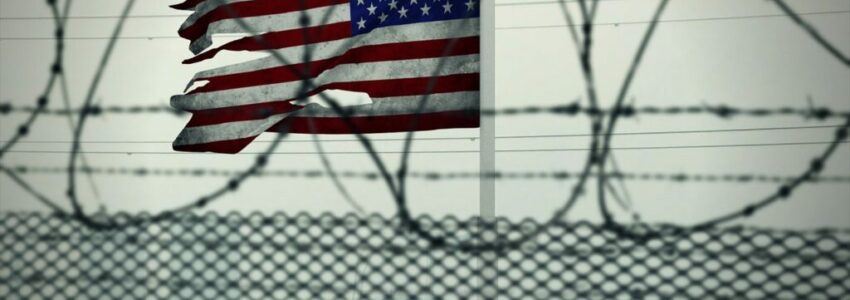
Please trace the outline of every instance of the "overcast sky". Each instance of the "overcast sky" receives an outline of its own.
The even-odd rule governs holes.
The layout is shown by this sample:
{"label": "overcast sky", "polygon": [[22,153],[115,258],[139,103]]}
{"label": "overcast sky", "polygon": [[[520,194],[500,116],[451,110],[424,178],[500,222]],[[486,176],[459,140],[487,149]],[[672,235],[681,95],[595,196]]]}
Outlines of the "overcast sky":
{"label": "overcast sky", "polygon": [[[721,104],[742,107],[807,107],[809,97],[815,105],[850,111],[850,71],[818,45],[768,0],[675,0],[666,8],[628,97],[638,106]],[[497,1],[496,15],[496,107],[563,104],[584,98],[584,87],[574,48],[557,4]],[[179,61],[191,56],[187,41],[177,37],[176,32],[187,13],[168,8],[172,1],[144,0],[134,6],[95,98],[102,105],[167,105],[169,97],[180,93],[195,72],[247,59],[237,54],[195,65],[182,65]],[[254,155],[174,154],[170,143],[190,117],[165,114],[109,115],[88,120],[83,138],[83,150],[118,152],[113,154],[87,154],[87,161],[95,167],[200,168],[240,169],[251,165]],[[53,53],[52,22],[50,14],[43,1],[0,0],[0,102],[31,107],[45,85]],[[623,172],[697,173],[704,174],[744,173],[790,175],[800,174],[827,145],[704,148],[653,150],[614,150],[615,157]],[[687,183],[626,181],[635,209],[645,220],[688,224],[739,208],[776,190],[776,183]],[[610,106],[657,1],[611,0],[600,3],[594,37],[593,60],[601,102]],[[154,211],[183,204],[227,182],[225,177],[172,177],[94,176],[101,197],[94,197],[84,176],[79,182],[84,207],[92,211],[102,204],[110,211]],[[352,210],[327,179],[281,178],[252,178],[236,192],[212,204],[207,210],[224,211],[348,212]],[[804,185],[789,199],[760,212],[744,223],[785,228],[850,227],[850,183]],[[80,105],[109,36],[117,18],[72,18],[68,23],[65,69],[74,106]],[[613,147],[631,147],[809,142],[831,141],[834,129],[799,129],[795,130],[617,136]],[[574,181],[533,180],[497,181],[496,214],[514,219],[547,217],[564,202]],[[820,121],[795,117],[739,118],[724,120],[709,116],[643,116],[620,121],[617,132],[637,132],[833,125],[843,120]],[[478,181],[468,180],[436,181],[410,180],[411,208],[418,213],[468,216],[478,213]],[[31,134],[0,161],[5,166],[67,166],[67,153],[31,153],[40,150],[68,151],[70,134],[65,117],[43,115],[31,130]],[[791,0],[787,1],[844,54],[850,56],[850,0]],[[497,136],[568,134],[588,133],[588,120],[583,117],[536,115],[497,118]],[[579,171],[586,156],[584,151],[497,153],[497,168],[504,171]],[[478,171],[477,153],[413,154],[412,169],[420,171]],[[344,181],[356,200],[370,211],[389,215],[396,209],[383,182],[351,179]],[[497,139],[497,149],[580,149],[588,147],[587,137],[555,138]],[[0,210],[46,210],[5,175],[0,177]],[[119,16],[124,0],[75,0],[70,16]],[[67,205],[63,194],[68,185],[64,174],[27,174],[23,176],[45,194]],[[322,168],[317,155],[274,155],[267,169],[313,170]],[[414,150],[477,150],[479,144],[473,139],[415,142]],[[365,154],[331,155],[335,169],[366,171],[376,170]],[[850,175],[850,147],[844,143],[828,163],[824,175]],[[593,192],[580,199],[568,218],[599,220]],[[7,141],[27,115],[21,113],[0,116],[0,140]],[[417,137],[477,137],[477,128],[422,132]],[[277,150],[289,152],[314,152],[313,143],[285,142]],[[359,151],[363,148],[356,142],[323,143],[327,151]],[[379,151],[400,151],[400,142],[377,142]],[[48,107],[62,108],[57,88]],[[400,155],[382,154],[393,169]],[[256,142],[243,152],[261,151],[267,144]],[[374,138],[394,138],[399,134],[378,134]],[[309,140],[308,135],[296,135],[291,140]],[[326,140],[351,138],[343,136],[322,136]],[[626,215],[618,208],[618,219],[627,220]],[[257,140],[270,140],[273,134],[265,134]],[[577,5],[569,4],[577,17]]]}

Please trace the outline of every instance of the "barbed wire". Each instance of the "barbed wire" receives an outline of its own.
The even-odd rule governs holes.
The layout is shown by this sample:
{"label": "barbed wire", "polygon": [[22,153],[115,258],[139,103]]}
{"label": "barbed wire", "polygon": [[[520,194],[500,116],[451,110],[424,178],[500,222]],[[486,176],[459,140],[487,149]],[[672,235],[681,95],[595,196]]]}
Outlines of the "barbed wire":
{"label": "barbed wire", "polygon": [[[587,158],[580,171],[500,171],[491,173],[465,172],[412,171],[406,168],[407,155],[429,151],[409,151],[414,139],[412,132],[404,139],[405,151],[380,152],[371,146],[374,139],[362,136],[353,125],[352,130],[366,150],[360,153],[371,155],[378,171],[335,171],[327,164],[324,170],[265,170],[268,160],[287,134],[278,134],[264,152],[244,152],[257,155],[255,160],[245,171],[204,168],[182,168],[76,167],[75,157],[83,153],[99,153],[83,151],[79,148],[84,119],[109,114],[182,114],[166,106],[101,106],[91,104],[91,95],[98,82],[95,78],[83,108],[59,110],[48,109],[39,101],[35,107],[14,107],[10,104],[0,104],[0,114],[19,112],[32,115],[80,115],[70,152],[11,150],[16,153],[72,153],[69,167],[0,166],[0,170],[37,199],[53,209],[59,217],[70,219],[95,230],[116,230],[130,226],[168,220],[177,220],[188,213],[205,207],[225,194],[236,192],[242,183],[252,177],[347,178],[385,181],[396,203],[399,222],[387,222],[380,227],[398,229],[393,233],[401,237],[419,236],[417,243],[425,241],[427,251],[437,248],[479,253],[485,251],[525,250],[552,256],[611,251],[608,245],[600,246],[580,235],[575,243],[562,242],[567,250],[549,253],[545,247],[527,246],[538,239],[559,238],[557,227],[567,224],[565,217],[584,192],[587,179],[596,178],[600,188],[612,179],[675,182],[779,183],[780,187],[772,194],[739,210],[691,225],[646,232],[641,223],[626,225],[606,216],[606,222],[596,232],[604,233],[607,240],[612,232],[632,240],[619,239],[620,243],[644,242],[659,237],[680,236],[698,231],[711,232],[719,225],[741,218],[750,217],[781,199],[786,199],[803,183],[848,183],[850,176],[825,176],[819,175],[839,145],[847,142],[847,131],[850,126],[850,113],[829,108],[796,108],[787,106],[776,108],[740,108],[723,105],[679,106],[635,106],[623,104],[629,83],[652,34],[652,29],[658,22],[667,0],[662,0],[645,35],[615,104],[608,110],[600,108],[591,64],[592,30],[599,0],[591,1],[578,0],[584,22],[580,25],[569,24],[569,28],[580,27],[583,35],[581,39],[572,31],[585,77],[590,105],[586,107],[577,102],[552,106],[530,106],[469,112],[487,117],[551,114],[569,116],[587,116],[591,119],[590,144],[587,149],[503,149],[496,152],[537,152],[588,151]],[[499,220],[470,222],[469,235],[456,235],[447,231],[432,230],[433,223],[413,218],[414,214],[408,206],[404,183],[408,177],[430,181],[491,178],[501,180],[533,180],[576,181],[564,203],[555,209],[551,218],[539,225],[535,221],[531,228],[518,224],[512,235],[499,236],[497,230]],[[614,125],[618,118],[627,118],[639,115],[654,115],[687,116],[706,115],[725,119],[737,117],[799,117],[818,120],[847,119],[841,126],[817,126],[836,130],[834,139],[827,142],[795,142],[752,144],[694,145],[614,148],[610,146],[611,137],[616,135]],[[613,159],[611,151],[634,149],[669,149],[798,145],[812,145],[827,144],[827,148],[811,162],[805,172],[798,176],[755,174],[632,173],[619,171],[607,172],[604,167],[606,160]],[[185,204],[156,213],[136,216],[85,214],[75,193],[74,177],[75,173],[140,176],[227,176],[227,183]],[[63,172],[69,176],[68,195],[72,208],[69,213],[23,179],[22,174],[58,174]],[[379,153],[403,154],[401,166],[395,174],[390,173]],[[739,255],[750,254],[773,260],[788,258],[757,249],[751,253],[737,248]],[[312,155],[318,154],[326,161],[326,155],[355,153],[353,151],[327,152],[321,149],[321,141],[314,139],[318,152],[303,152]],[[301,77],[303,91],[315,85],[305,74],[308,70],[294,72]],[[406,249],[388,243],[377,250],[400,254]],[[358,251],[364,249],[355,247],[326,248],[326,250]],[[430,151],[430,153],[475,153],[479,151],[460,150],[456,151]],[[292,247],[300,251],[310,249],[310,245],[296,242]],[[134,0],[130,0],[119,23],[125,21]],[[231,9],[229,13],[242,27],[248,27]],[[563,1],[538,1],[563,4],[565,17],[570,17]],[[346,109],[333,107],[347,121]],[[10,147],[21,139],[16,136],[5,143]],[[302,16],[301,25],[310,25],[310,19]],[[479,232],[497,232],[493,239]],[[309,62],[310,50],[308,46],[304,60]],[[118,278],[103,275],[104,282]],[[115,33],[109,44],[114,44],[118,37]],[[9,150],[4,144],[0,157]],[[822,257],[836,259],[830,252]],[[328,235],[328,231],[319,231],[318,236]],[[845,252],[836,258],[846,260]],[[260,243],[248,241],[252,248]],[[604,190],[599,200],[604,204]],[[211,0],[223,5],[228,6],[220,0]],[[245,29],[256,37],[256,31]],[[654,134],[669,134],[675,132],[657,132]],[[35,122],[31,116],[27,126]],[[601,125],[609,117],[607,127]],[[528,138],[528,136],[514,136],[510,138]],[[806,257],[806,261],[814,261],[814,257]],[[273,240],[270,245],[276,246],[280,244]],[[527,276],[537,276],[526,270]],[[111,151],[101,153],[125,153]]]}
{"label": "barbed wire", "polygon": [[[107,65],[110,61],[113,52],[117,43],[116,37],[120,36],[124,26],[126,19],[135,3],[135,0],[128,0],[124,6],[121,16],[114,28],[111,35],[113,39],[110,39],[101,55],[100,59],[86,93],[83,102],[82,110],[86,111],[93,102],[96,93]],[[80,141],[88,113],[80,113],[76,120],[76,125],[72,125],[72,130],[73,142],[71,145],[71,150],[69,162],[69,171],[76,168],[78,159],[84,161],[84,156]],[[90,223],[91,220],[84,217],[85,215],[83,208],[77,196],[76,177],[76,172],[68,172],[68,186],[66,191],[66,195],[71,205],[73,214],[79,217],[81,221]],[[54,2],[56,0],[49,0]]]}
{"label": "barbed wire", "polygon": [[[850,116],[847,116],[843,127],[836,129],[834,139],[822,154],[814,158],[808,168],[801,174],[793,180],[780,186],[777,191],[754,203],[747,205],[743,209],[699,222],[689,228],[692,231],[700,231],[741,218],[750,217],[757,212],[781,199],[788,198],[794,190],[822,171],[825,163],[832,155],[843,140],[847,138],[847,132],[850,127]],[[599,174],[597,182],[599,208],[605,224],[613,229],[623,236],[628,236],[639,239],[645,239],[654,234],[636,234],[628,231],[627,227],[617,222],[607,207],[605,196],[606,179],[605,175],[605,164],[611,151],[610,145],[611,137],[625,101],[627,91],[643,52],[647,45],[648,38],[657,24],[653,23],[649,27],[635,58],[627,74],[622,87],[619,92],[612,110],[613,114],[609,117],[603,140],[603,145],[598,157]],[[838,52],[809,25],[805,22],[789,7],[781,0],[774,0],[784,12],[811,35],[824,47],[843,62],[845,66],[850,67],[850,63]],[[658,19],[663,7],[667,4],[667,0],[662,0],[653,18]]]}
{"label": "barbed wire", "polygon": [[63,56],[65,47],[63,38],[65,34],[64,29],[65,21],[68,11],[60,13],[55,0],[48,0],[47,3],[49,5],[55,25],[54,30],[55,43],[54,50],[55,52],[53,61],[50,67],[50,73],[45,87],[43,91],[36,101],[35,109],[31,110],[24,122],[17,126],[17,129],[12,138],[0,147],[0,159],[2,159],[5,153],[15,145],[17,141],[28,135],[31,126],[37,120],[41,113],[47,106],[50,100],[49,96],[58,78],[63,72]]}
{"label": "barbed wire", "polygon": [[[598,118],[593,128],[594,136],[601,138],[601,146],[592,153],[588,161],[598,169],[597,180],[597,197],[601,215],[606,226],[612,222],[607,210],[605,198],[606,192],[610,191],[619,200],[612,185],[606,180],[610,179],[605,176],[605,164],[609,158],[613,160],[613,155],[609,156],[610,150],[610,141],[617,118],[621,115],[630,115],[629,111],[621,111],[627,93],[647,47],[654,33],[658,23],[669,1],[661,0],[654,11],[652,19],[656,21],[649,24],[643,35],[618,91],[611,115],[607,119],[607,127],[603,127],[603,118]],[[584,50],[580,52],[582,64],[582,73],[584,77],[588,97],[595,101],[597,96],[597,86],[594,77],[594,69],[590,58],[592,41],[592,24],[599,1],[593,1],[590,10],[585,6],[584,2],[579,3],[585,24],[582,28],[582,41],[584,45]],[[572,23],[568,7],[561,1],[562,11],[568,22]],[[578,32],[571,28],[570,33],[577,48],[579,44]],[[639,220],[639,215],[630,208],[626,209],[632,213],[635,220]]]}
{"label": "barbed wire", "polygon": [[[97,230],[110,229],[115,229],[119,226],[127,226],[144,222],[154,222],[169,218],[175,213],[201,207],[229,192],[237,190],[240,184],[253,174],[264,167],[267,161],[267,154],[260,154],[254,163],[244,172],[235,176],[224,186],[188,204],[164,211],[146,220],[136,220],[123,224],[117,224],[112,220],[101,221],[95,220],[85,214],[76,196],[74,176],[74,172],[77,155],[83,153],[79,149],[80,134],[83,129],[84,120],[98,110],[92,108],[92,99],[103,70],[107,64],[111,53],[117,40],[123,24],[133,5],[134,0],[128,0],[121,17],[104,52],[97,72],[91,84],[83,106],[79,111],[78,126],[74,128],[74,138],[68,170],[69,185],[67,194],[72,207],[72,212],[56,209],[56,214],[64,216],[71,216],[85,225]],[[20,128],[17,134],[0,149],[0,157],[19,140],[21,136],[26,135],[28,128],[43,111],[47,103],[47,96],[39,98],[37,108]],[[14,181],[23,187],[39,200],[53,202],[40,194],[27,183],[9,172],[4,172],[13,177]],[[51,75],[45,95],[49,93],[57,74],[61,72],[61,61],[57,61],[53,66]],[[55,0],[47,0],[57,20],[57,24],[63,24],[58,21],[58,13]],[[62,48],[62,31],[60,26],[57,30],[57,50]],[[278,142],[274,142],[268,148],[267,152],[273,152]],[[276,141],[282,140],[285,134],[278,134]],[[70,0],[66,0],[66,9],[70,4]],[[306,98],[303,93],[297,99]],[[57,51],[57,58],[59,55],[60,51]],[[66,112],[71,113],[71,109]],[[59,207],[54,205],[53,208]]]}
{"label": "barbed wire", "polygon": [[[708,230],[715,227],[738,219],[751,217],[760,211],[780,200],[788,199],[794,191],[805,183],[809,182],[821,173],[828,159],[833,155],[839,144],[839,141],[847,138],[850,127],[850,118],[848,118],[844,126],[836,130],[834,139],[824,151],[813,159],[805,171],[791,180],[781,184],[774,192],[769,194],[761,199],[745,206],[741,209],[715,217],[709,218],[704,221],[697,222],[676,233],[678,235],[684,235],[691,232]],[[611,218],[605,223],[621,236],[629,237],[638,240],[647,240],[659,237],[657,232],[634,232],[624,225]]]}
{"label": "barbed wire", "polygon": [[[680,172],[676,173],[645,172],[639,173],[624,173],[610,172],[603,175],[609,178],[639,181],[663,181],[684,183],[689,182],[726,183],[786,183],[794,180],[795,176],[750,173],[730,174],[700,174]],[[410,171],[408,177],[430,181],[455,180],[472,180],[486,178],[500,180],[546,180],[561,181],[572,180],[580,176],[580,172],[558,171],[499,171],[483,173],[479,172],[459,171],[450,172],[444,171]],[[119,175],[143,177],[152,176],[213,177],[228,177],[238,175],[242,170],[208,168],[161,168],[139,167],[79,167],[75,172],[103,175]],[[331,176],[332,174],[320,169],[302,170],[281,169],[283,170],[261,170],[256,173],[256,177],[274,177],[320,179]],[[64,174],[68,172],[68,167],[56,167],[16,165],[7,168],[12,171],[19,174]],[[349,179],[360,179],[373,181],[380,179],[377,172],[347,170],[332,173],[333,175]],[[850,175],[818,175],[811,178],[811,183],[845,183],[850,182]],[[591,176],[597,175],[594,171]]]}
{"label": "barbed wire", "polygon": [[[382,160],[372,146],[370,140],[362,135],[350,120],[350,114],[339,106],[337,102],[324,94],[320,94],[323,98],[342,119],[360,141],[371,157],[391,191],[395,196],[404,227],[416,231],[417,226],[410,224],[411,218],[406,209],[406,202],[404,198],[403,186],[406,161],[408,150],[403,152],[402,166],[399,170],[397,180],[402,183],[401,193],[396,187]],[[85,225],[98,229],[113,229],[117,226],[124,226],[128,224],[116,224],[113,220],[104,222],[95,221],[84,213],[75,194],[74,183],[74,167],[76,155],[79,154],[79,138],[84,122],[90,111],[92,97],[88,96],[80,112],[79,125],[75,129],[70,165],[68,169],[69,185],[68,195],[73,208],[73,216]],[[173,209],[164,211],[148,220],[135,220],[131,223],[159,220],[170,217],[173,213],[203,207],[227,192],[236,190],[240,182],[251,176],[265,165],[267,158],[267,154],[261,154],[249,170],[233,179],[224,187],[187,205]],[[263,41],[261,36],[236,14],[230,6],[224,4],[218,0],[214,0],[222,6],[238,25],[262,43],[268,52],[284,66],[292,65],[278,53],[271,50]],[[301,77],[304,91],[314,86],[312,80],[306,76],[307,72],[292,69],[292,71]],[[306,26],[310,21],[308,16],[302,11],[301,24]],[[308,46],[305,52],[304,62],[310,62],[310,47]],[[420,102],[420,111],[424,106],[425,101],[430,92],[426,92]],[[410,132],[405,142],[405,148],[409,147],[413,136]],[[104,58],[108,57],[109,50],[117,39],[113,38],[105,53]],[[441,69],[445,56],[442,56],[434,74]],[[589,170],[590,164],[586,164],[585,171],[581,181],[583,182]],[[115,32],[118,32],[125,19],[121,18]],[[272,152],[277,145],[277,141],[269,147],[268,152]],[[133,0],[130,0],[124,14],[126,17]],[[435,77],[431,77],[428,91],[432,88]],[[96,75],[91,87],[96,86],[99,75]],[[331,9],[322,20],[327,19],[333,9]],[[278,134],[278,141],[282,138],[283,134]],[[591,144],[595,146],[595,134]],[[450,50],[453,41],[446,50]],[[105,64],[103,62],[100,66],[101,70]],[[427,234],[418,230],[418,234]],[[339,48],[344,50],[347,45]],[[597,109],[593,105],[591,109]]]}
{"label": "barbed wire", "polygon": [[[196,199],[183,205],[161,211],[147,219],[136,219],[120,224],[114,219],[97,220],[85,214],[82,210],[74,193],[74,166],[75,156],[79,143],[79,133],[82,126],[79,126],[74,139],[74,144],[71,157],[71,164],[68,169],[69,187],[68,195],[74,209],[73,217],[77,218],[80,222],[90,227],[101,230],[111,230],[148,222],[157,222],[171,218],[175,214],[205,207],[211,202],[220,199],[223,195],[237,191],[241,184],[266,166],[271,152],[272,154],[281,141],[288,135],[284,132],[278,133],[275,139],[266,149],[257,156],[255,161],[242,173],[232,176],[227,183]],[[291,69],[294,73],[305,79],[301,81],[302,85],[295,100],[302,100],[307,98],[307,91],[310,81],[306,79],[306,74],[301,70]],[[80,112],[80,125],[90,111],[91,101],[86,101]],[[327,18],[333,10],[328,10],[322,24],[327,23]],[[301,22],[305,27],[309,23],[309,19],[302,18]],[[131,6],[133,0],[128,0],[128,8]],[[302,9],[302,17],[307,16]],[[245,22],[237,18],[237,22]],[[130,12],[126,9],[124,15]],[[305,0],[301,0],[302,7]],[[333,101],[328,101],[333,105]],[[305,60],[309,59],[309,55]]]}
{"label": "barbed wire", "polygon": [[[152,114],[167,113],[177,115],[184,115],[187,113],[165,105],[127,105],[123,106],[115,105],[105,106],[93,105],[87,109],[86,114],[93,116],[102,116],[108,114]],[[15,113],[31,113],[39,109],[38,107],[26,106],[15,106],[10,103],[0,103],[0,115]],[[70,115],[78,115],[82,112],[81,108],[68,109],[60,108],[45,108],[40,110],[42,114],[59,116]]]}
{"label": "barbed wire", "polygon": [[[25,137],[29,135],[31,127],[47,108],[50,99],[50,95],[58,80],[63,102],[68,107],[70,107],[65,71],[63,66],[65,47],[64,41],[66,38],[65,33],[67,26],[68,16],[70,12],[71,0],[66,1],[61,13],[56,0],[48,0],[47,3],[52,14],[51,19],[54,23],[54,35],[55,39],[54,54],[54,60],[50,67],[50,72],[46,86],[36,102],[36,106],[32,108],[27,112],[28,116],[25,121],[18,126],[16,131],[11,139],[0,142],[3,146],[0,149],[0,160],[2,160],[4,154],[8,152],[13,147]],[[89,182],[95,197],[96,201],[100,202],[98,188],[92,178],[89,178]],[[69,127],[73,132],[73,121],[69,115]],[[84,167],[88,165],[87,161],[84,156],[81,157]],[[2,111],[4,105],[0,103],[0,111]]]}
{"label": "barbed wire", "polygon": [[[757,132],[764,131],[784,131],[799,130],[822,129],[832,129],[840,127],[840,125],[817,125],[813,126],[758,127],[717,129],[699,129],[685,130],[651,131],[619,132],[611,133],[615,136],[669,135],[686,134],[727,133]],[[550,134],[528,135],[508,135],[496,136],[495,139],[503,139],[507,140],[518,139],[536,139],[559,138],[588,137],[592,135],[585,133],[576,133],[572,134]],[[154,140],[85,140],[79,142],[83,144],[170,144],[174,141]],[[418,137],[414,139],[420,141],[467,141],[474,142],[479,140],[480,136],[467,136],[463,137]],[[18,142],[21,144],[59,144],[72,143],[72,141],[62,140],[29,140]],[[356,139],[323,139],[322,143],[333,143],[358,142]],[[404,141],[404,138],[371,138],[375,142],[395,142]],[[280,142],[285,143],[314,143],[312,139],[308,140],[300,139],[289,139]],[[268,143],[273,142],[272,140],[256,140],[252,143]]]}
{"label": "barbed wire", "polygon": [[[689,149],[730,148],[753,147],[794,146],[821,145],[829,145],[833,143],[842,144],[850,143],[850,140],[841,140],[836,142],[830,141],[800,142],[756,143],[736,144],[715,144],[693,145],[649,146],[617,147],[610,150],[656,150]],[[593,148],[525,148],[523,149],[496,149],[495,153],[534,153],[557,152],[592,152]],[[149,151],[131,151],[106,150],[102,151],[81,151],[78,153],[93,154],[148,155],[198,155],[199,153],[181,152]],[[402,151],[385,151],[375,150],[374,153],[379,154],[403,154],[406,152],[420,154],[477,154],[481,152],[480,150],[424,150]],[[242,151],[233,155],[269,154],[270,155],[312,155],[321,154],[320,152],[312,151],[284,151],[280,152],[252,151]],[[72,152],[65,150],[13,150],[8,153],[31,154],[66,154]],[[370,151],[325,151],[324,154],[345,155],[370,154]],[[200,153],[208,155],[218,155],[214,153]]]}
{"label": "barbed wire", "polygon": [[[254,163],[243,172],[232,177],[228,183],[197,199],[184,205],[164,210],[146,219],[135,219],[120,224],[114,219],[94,219],[83,211],[75,192],[75,164],[77,155],[85,153],[79,150],[80,135],[84,122],[92,110],[92,96],[112,49],[117,39],[121,26],[126,18],[122,18],[117,26],[104,54],[98,71],[89,89],[89,93],[83,106],[79,111],[79,125],[75,128],[73,144],[68,171],[69,185],[67,195],[71,203],[72,209],[71,213],[59,210],[55,214],[62,216],[70,216],[87,226],[97,230],[111,230],[148,222],[158,222],[173,217],[175,213],[187,212],[191,210],[201,208],[224,195],[238,190],[240,184],[264,168],[267,163],[269,154],[273,153],[279,143],[287,134],[283,133],[277,134],[275,141],[269,146],[265,152],[259,154]],[[302,78],[302,88],[295,100],[306,99],[307,95],[307,90],[313,86],[311,79],[306,75],[308,70],[300,70],[292,68],[292,72]],[[364,146],[373,156],[377,164],[381,167],[382,161],[376,157],[369,141],[354,127],[351,131],[360,138]],[[343,117],[343,121],[350,123],[350,116],[344,111],[339,110],[337,102],[326,95],[322,95],[325,101],[329,104]],[[229,6],[224,5],[228,12],[241,26],[245,27],[245,22],[235,14]],[[309,17],[302,9],[301,25],[306,29],[310,22]],[[265,48],[269,49],[261,36],[252,30],[248,30]],[[274,57],[278,59],[286,66],[292,66],[276,52],[271,52]],[[336,7],[333,6],[322,19],[322,24],[326,24],[330,15]],[[123,16],[127,16],[134,1],[128,0]],[[304,58],[306,64],[309,60],[311,46],[307,45]],[[19,180],[14,181],[23,186],[29,186],[26,182]],[[384,175],[388,174],[382,167]],[[347,45],[339,48],[344,50]],[[355,40],[349,40],[350,44]],[[37,197],[37,193],[32,194]]]}
{"label": "barbed wire", "polygon": [[[802,108],[789,106],[773,107],[747,108],[730,106],[725,104],[711,105],[704,105],[642,106],[638,107],[625,105],[618,110],[608,109],[595,109],[581,105],[578,100],[570,104],[565,105],[508,107],[489,110],[468,110],[468,114],[479,114],[486,117],[549,114],[571,116],[607,116],[615,113],[625,118],[647,115],[666,115],[673,116],[708,115],[723,118],[746,117],[779,117],[792,116],[808,118],[817,120],[842,119],[850,116],[850,111],[839,111],[829,107],[812,107]],[[165,113],[181,117],[187,113],[164,105],[137,105],[121,106],[117,105],[105,106],[92,105],[86,112],[89,116],[100,116],[108,114],[156,114]],[[10,103],[0,103],[0,115],[15,113],[32,113],[40,109],[42,114],[55,115],[81,114],[82,109],[51,109],[28,106],[16,106]],[[309,116],[308,113],[301,116]]]}

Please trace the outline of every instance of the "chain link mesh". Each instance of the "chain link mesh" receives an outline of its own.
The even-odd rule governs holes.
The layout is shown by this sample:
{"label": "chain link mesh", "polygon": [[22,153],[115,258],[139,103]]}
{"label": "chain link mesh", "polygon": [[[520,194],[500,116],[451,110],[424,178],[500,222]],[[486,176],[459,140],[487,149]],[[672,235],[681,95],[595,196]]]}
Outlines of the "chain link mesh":
{"label": "chain link mesh", "polygon": [[[71,220],[43,213],[0,213],[0,299],[476,299],[850,299],[850,232],[843,230],[786,231],[736,227],[686,233],[671,225],[641,226],[638,231],[657,230],[664,233],[661,237],[643,241],[622,237],[598,225],[587,222],[559,223],[546,229],[542,235],[519,248],[477,253],[431,247],[425,242],[397,231],[397,218],[297,214],[184,214],[158,223],[127,227],[119,230],[92,231]],[[452,217],[437,220],[426,216],[419,218],[426,229],[451,241],[514,238],[541,225],[533,221],[511,222],[502,218],[487,224],[475,218],[463,220]]]}

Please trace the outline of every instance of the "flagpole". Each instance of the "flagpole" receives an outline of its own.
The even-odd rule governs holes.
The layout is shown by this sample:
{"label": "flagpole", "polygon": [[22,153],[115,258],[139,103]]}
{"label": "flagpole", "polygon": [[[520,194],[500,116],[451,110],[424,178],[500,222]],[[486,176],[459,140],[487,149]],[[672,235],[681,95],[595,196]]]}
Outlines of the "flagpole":
{"label": "flagpole", "polygon": [[[480,7],[480,107],[482,111],[495,109],[495,0],[481,0]],[[482,174],[491,174],[496,171],[495,142],[496,129],[494,117],[480,115],[479,154],[479,169]],[[496,258],[493,252],[484,252],[477,260],[477,271],[479,282],[475,285],[480,292],[481,299],[495,299],[497,270],[496,269]],[[480,186],[479,199],[479,213],[481,218],[486,221],[494,221],[496,213],[495,200],[496,196],[495,185],[495,179],[491,176],[481,176],[479,182]],[[482,228],[484,233],[495,228]]]}
{"label": "flagpole", "polygon": [[[480,75],[480,109],[485,110],[492,110],[495,106],[495,1],[480,1],[481,38],[480,43],[480,62],[481,66]],[[481,115],[480,120],[480,135],[479,139],[480,147],[480,173],[485,174],[495,172],[495,118]],[[483,219],[488,220],[495,218],[495,183],[494,178],[487,176],[481,176],[480,183],[479,213]]]}

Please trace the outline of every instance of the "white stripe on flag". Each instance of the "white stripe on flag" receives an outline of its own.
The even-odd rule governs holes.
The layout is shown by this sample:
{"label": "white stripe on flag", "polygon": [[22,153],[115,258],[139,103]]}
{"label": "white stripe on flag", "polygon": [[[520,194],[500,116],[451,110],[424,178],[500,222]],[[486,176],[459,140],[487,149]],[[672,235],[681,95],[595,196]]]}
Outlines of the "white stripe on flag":
{"label": "white stripe on flag", "polygon": [[[448,39],[479,36],[479,19],[463,19],[428,23],[418,23],[387,27],[378,28],[367,34],[354,37],[355,41],[347,39],[311,44],[312,49],[311,56],[312,60],[322,60],[338,56],[350,49],[366,46],[394,43],[401,41],[408,42],[441,39]],[[275,57],[269,56],[245,62],[199,72],[193,77],[193,81],[199,78],[205,78],[246,72],[280,66],[279,62]],[[275,51],[291,63],[302,63],[303,55],[306,47],[301,47],[292,47],[281,49]],[[341,48],[350,42],[349,48]]]}
{"label": "white stripe on flag", "polygon": [[[342,64],[326,71],[315,78],[315,85],[321,85],[339,82],[348,82],[374,80],[414,78],[460,74],[470,74],[479,72],[479,54],[448,57],[406,60],[353,64]],[[275,100],[295,99],[302,84],[301,80],[282,83],[184,95],[176,95],[171,98],[171,106],[184,110],[201,110],[259,103]],[[433,73],[441,60],[444,60],[443,66],[439,72]]]}
{"label": "white stripe on flag", "polygon": [[[373,103],[364,105],[360,105],[347,107],[350,111],[353,117],[362,116],[375,116],[405,114],[411,114],[416,112],[423,98],[422,94],[415,96],[388,97],[378,98],[372,98]],[[428,98],[421,112],[428,113],[450,111],[456,111],[477,110],[479,105],[479,91],[469,91],[467,92],[456,92],[431,94]],[[310,105],[301,110],[295,112],[292,116],[333,117],[340,117],[330,108],[317,105]]]}

